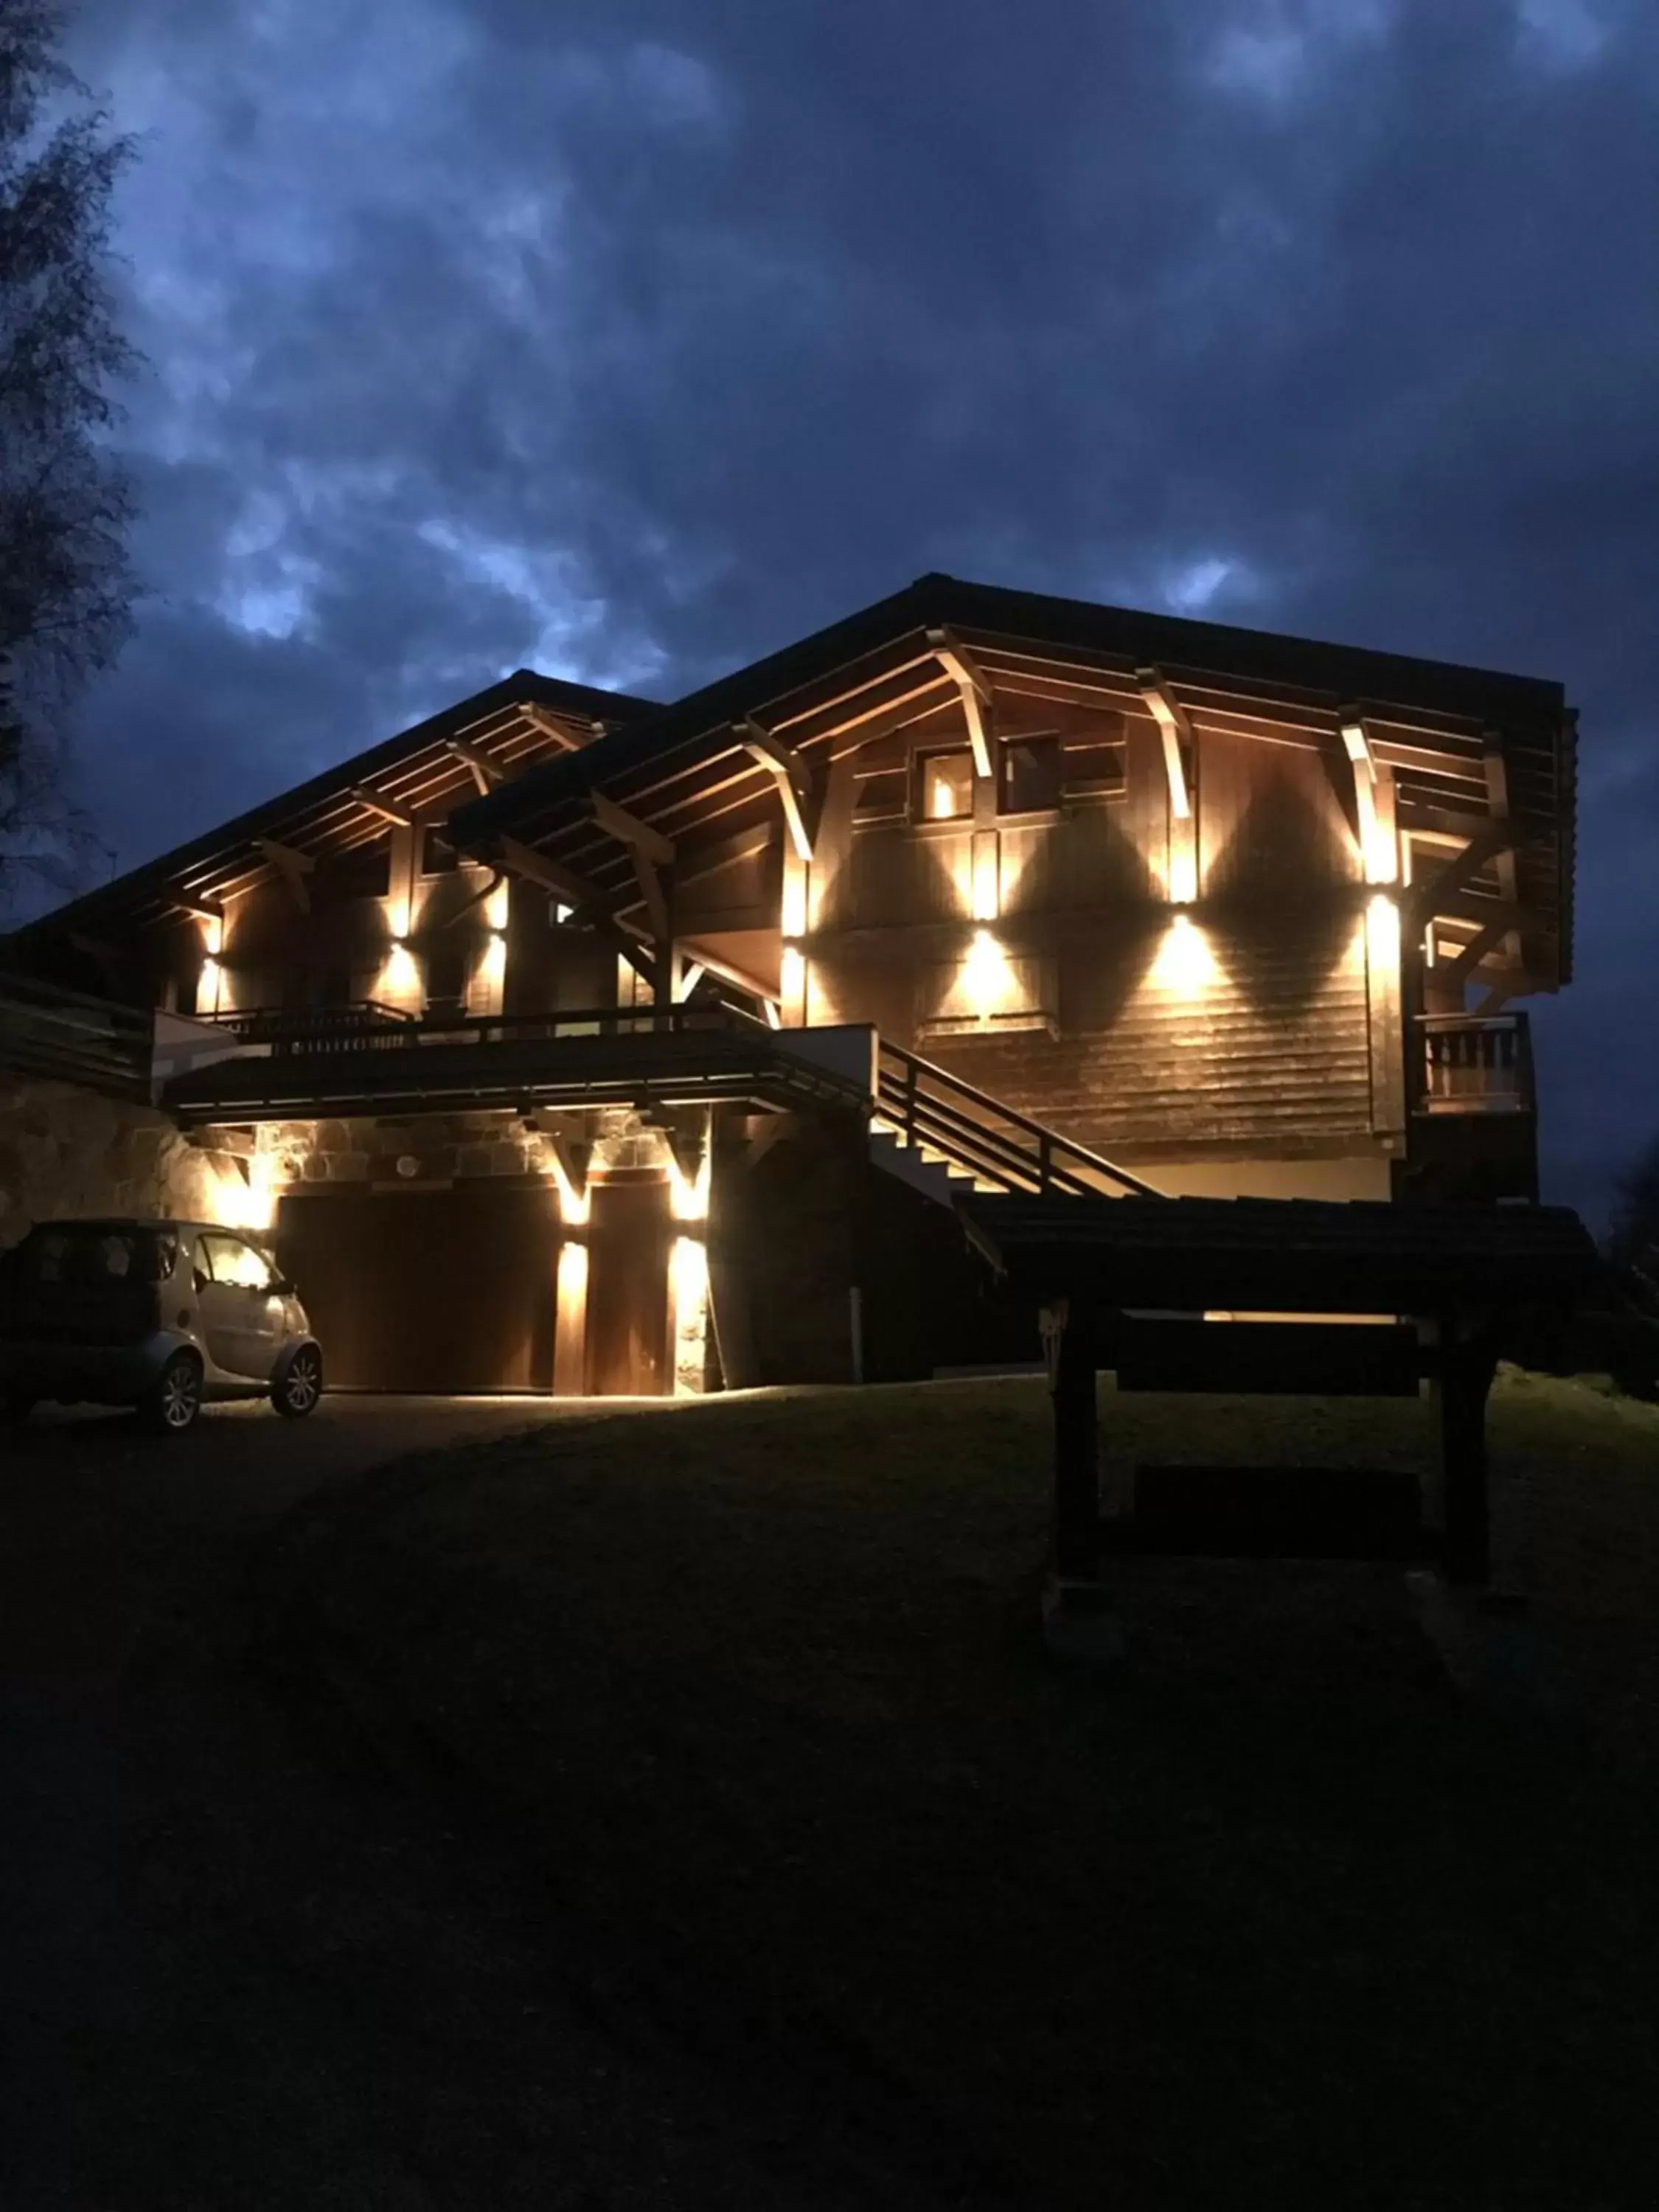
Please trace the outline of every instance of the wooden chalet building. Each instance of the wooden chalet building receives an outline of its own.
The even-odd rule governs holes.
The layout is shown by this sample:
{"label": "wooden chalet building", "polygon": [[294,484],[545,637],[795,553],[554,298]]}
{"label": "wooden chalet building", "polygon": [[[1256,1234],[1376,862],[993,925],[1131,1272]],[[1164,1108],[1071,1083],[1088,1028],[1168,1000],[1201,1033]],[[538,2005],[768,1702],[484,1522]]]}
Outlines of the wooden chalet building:
{"label": "wooden chalet building", "polygon": [[655,1392],[754,1381],[896,1376],[1020,1352],[966,1249],[950,1201],[961,1188],[1352,1198],[1535,1197],[1536,1121],[1524,997],[1571,976],[1575,728],[1558,684],[981,586],[937,574],[668,707],[520,673],[33,925],[13,945],[35,973],[156,1010],[161,1103],[240,1166],[226,1213],[273,1235],[313,1307],[338,1382],[362,1387]]}

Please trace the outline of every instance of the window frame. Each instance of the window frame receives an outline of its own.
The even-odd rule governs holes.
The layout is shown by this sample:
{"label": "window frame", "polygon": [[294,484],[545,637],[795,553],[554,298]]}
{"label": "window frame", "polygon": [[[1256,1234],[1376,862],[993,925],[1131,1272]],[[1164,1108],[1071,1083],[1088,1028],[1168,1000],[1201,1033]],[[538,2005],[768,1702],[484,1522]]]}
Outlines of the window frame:
{"label": "window frame", "polygon": [[[276,1270],[270,1257],[247,1239],[231,1231],[216,1228],[201,1231],[196,1240],[198,1271],[204,1260],[208,1279],[218,1286],[252,1291],[260,1295],[270,1295],[276,1279]],[[217,1244],[228,1245],[255,1258],[265,1272],[264,1283],[240,1282],[220,1276],[213,1261],[212,1247]]]}

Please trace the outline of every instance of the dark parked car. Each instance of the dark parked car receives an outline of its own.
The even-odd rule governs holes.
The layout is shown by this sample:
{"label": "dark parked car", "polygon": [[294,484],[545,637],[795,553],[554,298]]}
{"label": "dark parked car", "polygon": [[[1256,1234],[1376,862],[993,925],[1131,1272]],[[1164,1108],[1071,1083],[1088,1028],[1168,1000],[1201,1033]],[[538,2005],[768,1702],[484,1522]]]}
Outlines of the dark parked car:
{"label": "dark parked car", "polygon": [[191,1221],[99,1220],[41,1222],[0,1260],[0,1407],[9,1419],[21,1419],[41,1400],[132,1406],[159,1432],[178,1433],[191,1426],[204,1401],[267,1395],[284,1417],[300,1418],[313,1411],[323,1389],[322,1355],[292,1285],[283,1279],[270,1255],[240,1234]]}

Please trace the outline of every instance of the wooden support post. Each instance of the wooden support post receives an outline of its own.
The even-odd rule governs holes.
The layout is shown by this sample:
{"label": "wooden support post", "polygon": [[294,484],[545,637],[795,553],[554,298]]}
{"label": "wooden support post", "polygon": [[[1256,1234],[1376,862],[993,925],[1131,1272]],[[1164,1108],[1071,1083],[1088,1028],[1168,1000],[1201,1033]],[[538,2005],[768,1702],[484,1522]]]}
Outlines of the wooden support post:
{"label": "wooden support post", "polygon": [[940,665],[957,684],[963,708],[975,778],[991,777],[994,767],[994,696],[990,684],[972,657],[948,629],[939,629],[927,632],[928,643]]}
{"label": "wooden support post", "polygon": [[1435,1384],[1440,1442],[1444,1573],[1448,1582],[1455,1584],[1483,1583],[1488,1577],[1490,1542],[1486,1413],[1487,1398],[1496,1366],[1496,1352],[1488,1340],[1448,1320],[1441,1328],[1440,1371]]}
{"label": "wooden support post", "polygon": [[1377,890],[1368,902],[1364,927],[1368,1044],[1370,1084],[1370,1121],[1374,1133],[1396,1138],[1406,1129],[1411,1101],[1421,1085],[1421,1071],[1407,1066],[1407,1051],[1417,1049],[1417,1029],[1406,1018],[1401,918],[1397,904],[1388,892]]}

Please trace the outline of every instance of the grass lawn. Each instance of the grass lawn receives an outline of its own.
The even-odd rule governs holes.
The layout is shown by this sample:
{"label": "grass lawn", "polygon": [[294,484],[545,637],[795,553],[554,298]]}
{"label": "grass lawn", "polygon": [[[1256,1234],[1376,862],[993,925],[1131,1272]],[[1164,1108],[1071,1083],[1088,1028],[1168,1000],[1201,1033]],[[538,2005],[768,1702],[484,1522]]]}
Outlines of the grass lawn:
{"label": "grass lawn", "polygon": [[[1130,1668],[1108,1684],[1055,1673],[1032,1634],[1047,1514],[1048,1401],[1026,1381],[781,1394],[557,1427],[412,1463],[301,1528],[284,1567],[399,1704],[520,1817],[549,1878],[585,1921],[708,1991],[711,2010],[854,2058],[977,2172],[1045,2204],[1482,2208],[1648,2206],[1659,2173],[1659,1911],[1656,1911],[1659,1413],[1575,1385],[1505,1375],[1492,1401],[1501,1525],[1528,1495],[1539,1642],[1589,1717],[1592,1745],[1511,1737],[1460,1701],[1419,1625],[1401,1572],[1370,1566],[1120,1560],[1110,1570],[1133,1640]],[[1421,1452],[1426,1419],[1415,1407],[1103,1398],[1111,1468],[1135,1456],[1386,1461]]]}

